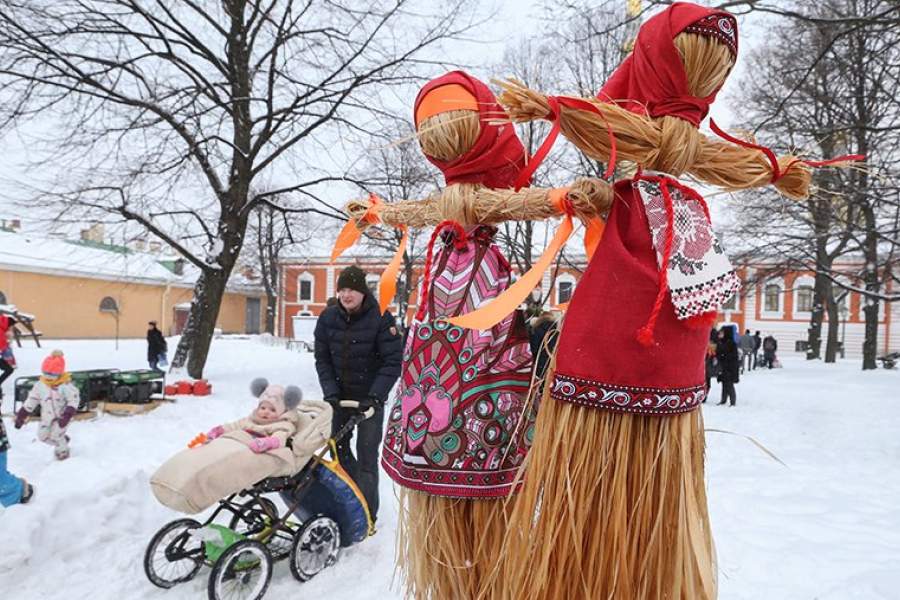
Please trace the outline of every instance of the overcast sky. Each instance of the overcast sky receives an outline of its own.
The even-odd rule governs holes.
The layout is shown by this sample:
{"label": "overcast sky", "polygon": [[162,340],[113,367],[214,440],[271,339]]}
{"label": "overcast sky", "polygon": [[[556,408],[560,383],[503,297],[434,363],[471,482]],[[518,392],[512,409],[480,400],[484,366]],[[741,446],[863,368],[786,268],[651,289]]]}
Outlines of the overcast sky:
{"label": "overcast sky", "polygon": [[[492,72],[493,65],[501,59],[506,45],[521,36],[541,36],[544,24],[540,17],[540,0],[496,0],[493,6],[497,14],[478,36],[480,40],[457,44],[452,50],[454,54],[449,60],[468,65],[474,74],[485,79],[492,77],[502,77],[507,74]],[[2,140],[5,159],[0,165],[0,217],[8,218],[14,216],[29,218],[31,211],[9,208],[10,199],[21,200],[27,195],[21,184],[34,183],[53,175],[46,170],[42,172],[29,172],[24,168],[25,159],[35,156],[29,147],[29,135],[36,132],[45,137],[53,137],[53,124],[49,122],[31,129],[25,134],[7,134]],[[721,126],[745,127],[752,124],[735,122],[732,111],[729,106],[729,93],[740,79],[744,66],[743,61],[739,61],[735,72],[730,78],[718,102],[712,108],[712,115]],[[742,18],[741,23],[741,53],[744,58],[759,36],[754,34],[753,24]],[[340,151],[335,151],[331,157],[332,162],[339,163],[344,160]],[[398,104],[411,103],[411,99],[398,99]],[[565,92],[565,90],[545,90],[549,92]],[[625,0],[621,0],[624,12]],[[716,214],[715,203],[711,203]]]}

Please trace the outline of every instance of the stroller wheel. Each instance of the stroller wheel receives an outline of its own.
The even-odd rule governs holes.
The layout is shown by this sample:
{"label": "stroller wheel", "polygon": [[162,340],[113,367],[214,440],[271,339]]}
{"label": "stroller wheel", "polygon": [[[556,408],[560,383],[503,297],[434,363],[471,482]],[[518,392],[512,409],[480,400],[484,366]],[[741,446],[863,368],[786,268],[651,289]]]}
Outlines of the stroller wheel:
{"label": "stroller wheel", "polygon": [[295,578],[302,582],[307,581],[326,568],[334,564],[337,560],[340,548],[340,528],[334,520],[324,516],[318,516],[309,521],[295,534],[290,559],[290,569]]}
{"label": "stroller wheel", "polygon": [[208,591],[208,600],[259,600],[265,593],[272,577],[273,561],[271,555],[266,547],[258,541],[245,539],[235,543],[226,550],[215,563],[209,576]]}
{"label": "stroller wheel", "polygon": [[179,519],[167,524],[156,533],[147,547],[144,558],[144,571],[151,583],[162,588],[170,588],[179,583],[188,581],[196,575],[202,564],[202,547],[198,544],[198,548],[189,548],[191,532],[199,528],[201,523],[193,519]]}
{"label": "stroller wheel", "polygon": [[[279,514],[275,503],[267,498],[252,498],[241,505],[241,511],[233,516],[229,524],[229,528],[248,537],[255,536],[259,539],[258,535],[269,527],[273,518],[278,518]],[[293,534],[290,530],[280,529],[266,537],[265,541],[274,561],[282,560],[290,554]]]}

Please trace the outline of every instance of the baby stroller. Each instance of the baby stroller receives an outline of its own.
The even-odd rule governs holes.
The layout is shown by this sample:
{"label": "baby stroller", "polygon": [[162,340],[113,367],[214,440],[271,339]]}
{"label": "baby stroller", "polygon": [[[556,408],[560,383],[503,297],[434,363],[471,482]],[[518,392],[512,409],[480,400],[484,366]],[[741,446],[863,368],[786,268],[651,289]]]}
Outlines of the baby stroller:
{"label": "baby stroller", "polygon": [[[151,583],[164,589],[192,580],[204,564],[211,567],[207,588],[209,600],[258,600],[264,596],[271,579],[274,562],[289,558],[290,571],[297,580],[305,582],[337,561],[341,549],[364,539],[373,532],[374,526],[362,494],[337,461],[336,442],[351,433],[354,427],[372,414],[372,409],[350,419],[298,473],[288,477],[270,477],[220,501],[211,515],[203,523],[191,518],[181,518],[166,524],[151,539],[144,556],[144,571]],[[264,495],[278,492],[288,507],[281,515],[275,503]],[[344,407],[357,408],[358,402],[341,402]]]}

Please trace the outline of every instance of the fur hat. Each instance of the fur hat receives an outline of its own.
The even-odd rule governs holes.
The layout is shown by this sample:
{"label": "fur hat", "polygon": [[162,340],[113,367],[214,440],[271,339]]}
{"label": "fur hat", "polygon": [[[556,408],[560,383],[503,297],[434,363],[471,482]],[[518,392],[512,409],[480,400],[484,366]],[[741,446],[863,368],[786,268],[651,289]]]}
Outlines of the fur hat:
{"label": "fur hat", "polygon": [[339,276],[337,283],[337,290],[348,288],[357,291],[365,295],[369,293],[369,289],[366,280],[366,272],[358,266],[352,265],[344,269]]}
{"label": "fur hat", "polygon": [[265,378],[256,378],[251,383],[251,391],[253,395],[259,398],[260,402],[267,401],[271,403],[280,415],[287,411],[296,409],[302,399],[302,391],[299,387],[291,385],[286,387],[275,384],[269,384]]}
{"label": "fur hat", "polygon": [[46,376],[52,378],[56,378],[65,373],[66,369],[64,354],[61,350],[53,350],[50,355],[46,357],[42,363],[41,372]]}

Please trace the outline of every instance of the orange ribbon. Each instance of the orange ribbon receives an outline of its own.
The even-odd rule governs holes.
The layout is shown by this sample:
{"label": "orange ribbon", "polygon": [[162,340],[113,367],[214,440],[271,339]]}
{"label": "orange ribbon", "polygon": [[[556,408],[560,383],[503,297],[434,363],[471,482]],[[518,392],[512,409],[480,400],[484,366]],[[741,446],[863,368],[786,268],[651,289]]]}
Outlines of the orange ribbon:
{"label": "orange ribbon", "polygon": [[573,231],[572,210],[566,198],[568,188],[557,188],[550,191],[550,198],[553,203],[566,217],[551,241],[539,259],[532,268],[501,294],[485,305],[473,311],[447,320],[452,324],[469,329],[488,330],[511,314],[540,283],[544,273],[551,265],[560,250],[565,244]]}
{"label": "orange ribbon", "polygon": [[[331,255],[331,261],[332,263],[346,250],[351,247],[358,241],[361,236],[361,231],[353,218],[350,218],[339,234],[335,242]],[[374,194],[370,194],[369,199],[370,204],[360,220],[373,225],[380,223],[379,213],[382,207],[382,201]]]}
{"label": "orange ribbon", "polygon": [[588,261],[591,260],[597,248],[605,230],[606,223],[599,217],[595,216],[585,222],[584,247]]}
{"label": "orange ribbon", "polygon": [[382,315],[394,299],[396,295],[397,279],[399,271],[401,260],[406,249],[408,240],[408,231],[406,225],[401,225],[400,229],[403,233],[399,246],[387,267],[381,275],[379,289],[379,303]]}

